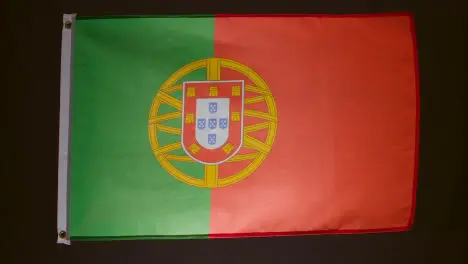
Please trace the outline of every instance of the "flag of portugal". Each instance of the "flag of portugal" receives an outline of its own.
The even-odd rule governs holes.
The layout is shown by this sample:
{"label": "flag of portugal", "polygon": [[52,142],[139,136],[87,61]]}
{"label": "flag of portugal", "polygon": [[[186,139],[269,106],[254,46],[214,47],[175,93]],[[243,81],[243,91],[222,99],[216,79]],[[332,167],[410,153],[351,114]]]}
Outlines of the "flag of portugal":
{"label": "flag of portugal", "polygon": [[63,243],[83,239],[205,238],[398,231],[411,229],[414,217],[417,168],[419,113],[416,53],[412,18],[406,14],[323,16],[240,16],[228,15],[196,16],[80,18],[74,15],[65,15],[62,42],[61,105],[60,124],[58,210],[58,242]]}

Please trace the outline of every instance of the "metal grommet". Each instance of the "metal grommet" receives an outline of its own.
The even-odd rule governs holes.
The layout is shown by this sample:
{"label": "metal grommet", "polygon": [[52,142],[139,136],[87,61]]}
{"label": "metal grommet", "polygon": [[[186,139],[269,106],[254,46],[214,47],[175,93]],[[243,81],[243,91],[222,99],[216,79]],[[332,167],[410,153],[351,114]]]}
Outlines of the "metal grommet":
{"label": "metal grommet", "polygon": [[72,22],[70,21],[66,21],[64,25],[66,29],[71,29],[72,25]]}
{"label": "metal grommet", "polygon": [[65,239],[67,235],[66,231],[61,231],[59,232],[59,236],[61,239]]}

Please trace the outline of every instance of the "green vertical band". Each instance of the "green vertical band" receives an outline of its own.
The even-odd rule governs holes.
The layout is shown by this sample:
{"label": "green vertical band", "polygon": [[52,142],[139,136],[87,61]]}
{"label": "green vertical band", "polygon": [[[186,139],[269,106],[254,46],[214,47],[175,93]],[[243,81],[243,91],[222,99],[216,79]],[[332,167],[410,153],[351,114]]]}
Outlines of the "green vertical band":
{"label": "green vertical band", "polygon": [[[114,239],[130,237],[164,236],[194,236],[207,235],[209,231],[210,205],[210,190],[193,187],[174,179],[160,165],[153,154],[148,137],[148,115],[153,99],[159,88],[173,73],[186,64],[202,58],[214,57],[214,17],[197,18],[122,18],[77,20],[75,29],[74,74],[72,97],[72,121],[70,165],[71,177],[71,212],[70,235],[76,238],[108,237]],[[179,164],[180,170],[189,172],[194,176],[203,175],[203,167],[196,163]],[[175,135],[161,135],[161,143],[181,140]],[[196,80],[205,80],[205,73],[197,72],[187,77]],[[171,121],[173,126],[180,126],[181,119]],[[169,108],[160,107],[160,113],[173,111]],[[181,92],[172,95],[180,98]]]}

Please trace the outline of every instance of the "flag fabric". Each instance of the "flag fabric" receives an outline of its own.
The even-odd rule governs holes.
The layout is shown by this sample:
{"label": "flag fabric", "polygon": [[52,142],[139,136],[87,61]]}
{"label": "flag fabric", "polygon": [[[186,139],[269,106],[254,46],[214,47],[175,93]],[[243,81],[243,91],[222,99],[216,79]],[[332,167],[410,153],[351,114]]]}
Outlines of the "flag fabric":
{"label": "flag fabric", "polygon": [[414,216],[417,169],[419,110],[415,40],[411,16],[407,14],[319,16],[245,16],[225,15],[177,17],[78,18],[65,29],[71,32],[69,75],[61,78],[70,78],[70,104],[61,104],[70,110],[68,127],[61,123],[61,132],[69,130],[67,156],[67,188],[66,237],[73,239],[203,238],[401,231],[411,228]]}

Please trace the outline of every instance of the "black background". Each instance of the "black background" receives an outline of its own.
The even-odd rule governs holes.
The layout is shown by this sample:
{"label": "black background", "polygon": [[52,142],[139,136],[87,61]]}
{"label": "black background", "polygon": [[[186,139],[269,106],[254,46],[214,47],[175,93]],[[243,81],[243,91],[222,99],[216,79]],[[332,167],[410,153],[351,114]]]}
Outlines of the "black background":
{"label": "black background", "polygon": [[[2,30],[0,42],[7,45],[2,47],[2,73],[1,90],[2,122],[2,147],[1,186],[2,201],[1,218],[8,221],[2,224],[1,258],[3,263],[164,263],[403,263],[468,263],[467,225],[465,184],[468,173],[464,162],[468,162],[466,121],[468,112],[463,104],[468,86],[467,47],[468,1],[378,1],[362,0],[346,1],[316,0],[309,3],[289,0],[281,3],[253,1],[168,1],[154,0],[117,2],[109,0],[18,1],[6,0],[6,15],[2,15]],[[412,231],[397,233],[358,235],[343,235],[217,240],[85,242],[74,242],[71,247],[56,244],[56,203],[61,31],[63,13],[77,13],[81,15],[100,15],[214,13],[302,13],[329,14],[392,12],[410,11],[414,13],[419,54],[421,110],[420,163],[415,226]]]}

